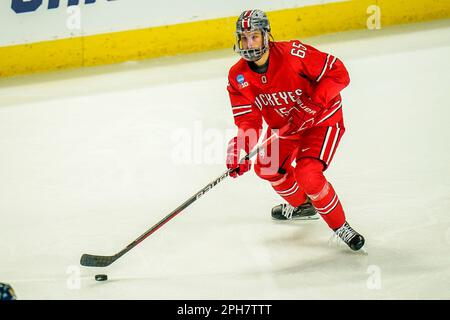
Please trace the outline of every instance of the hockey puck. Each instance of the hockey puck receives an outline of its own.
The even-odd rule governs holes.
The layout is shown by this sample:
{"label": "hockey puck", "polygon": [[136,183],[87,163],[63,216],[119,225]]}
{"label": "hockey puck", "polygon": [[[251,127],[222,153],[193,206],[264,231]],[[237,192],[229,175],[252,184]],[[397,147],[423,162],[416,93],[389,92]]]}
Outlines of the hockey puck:
{"label": "hockey puck", "polygon": [[108,278],[106,274],[97,274],[99,275],[95,275],[95,280],[98,281],[106,281]]}

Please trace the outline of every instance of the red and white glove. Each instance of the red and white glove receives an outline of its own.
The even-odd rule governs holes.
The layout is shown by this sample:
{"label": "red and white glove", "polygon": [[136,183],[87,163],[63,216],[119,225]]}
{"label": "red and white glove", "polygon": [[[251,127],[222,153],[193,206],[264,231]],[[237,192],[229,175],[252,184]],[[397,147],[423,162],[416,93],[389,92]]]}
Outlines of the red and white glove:
{"label": "red and white glove", "polygon": [[311,128],[320,117],[325,109],[323,106],[312,101],[310,97],[306,97],[303,93],[296,101],[296,106],[290,110],[290,120],[292,124],[292,128],[288,134],[294,134],[306,129]]}
{"label": "red and white glove", "polygon": [[227,149],[227,155],[226,164],[228,169],[235,169],[228,174],[235,179],[239,174],[239,176],[250,170],[251,166],[251,160],[243,160],[240,164],[239,162],[241,155],[241,150],[245,150],[245,154],[249,153],[249,144],[244,142],[245,138],[239,138],[238,139],[238,135],[229,141]]}

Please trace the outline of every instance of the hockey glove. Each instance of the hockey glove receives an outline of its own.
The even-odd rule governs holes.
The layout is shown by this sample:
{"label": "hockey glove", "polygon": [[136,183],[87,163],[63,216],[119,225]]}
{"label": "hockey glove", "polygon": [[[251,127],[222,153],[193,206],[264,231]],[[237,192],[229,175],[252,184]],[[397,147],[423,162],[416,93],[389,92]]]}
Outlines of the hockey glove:
{"label": "hockey glove", "polygon": [[235,179],[239,174],[239,176],[250,170],[251,166],[251,160],[243,160],[240,164],[239,162],[241,155],[241,150],[244,150],[245,154],[242,157],[246,154],[248,154],[249,150],[248,143],[244,143],[243,138],[238,139],[238,135],[232,139],[228,143],[226,164],[228,169],[235,169],[228,174]]}
{"label": "hockey glove", "polygon": [[305,95],[302,95],[297,99],[295,107],[290,110],[291,121],[293,125],[291,130],[290,130],[289,134],[294,134],[311,127],[315,124],[320,117],[324,110],[324,107],[312,101],[310,97],[306,97]]}

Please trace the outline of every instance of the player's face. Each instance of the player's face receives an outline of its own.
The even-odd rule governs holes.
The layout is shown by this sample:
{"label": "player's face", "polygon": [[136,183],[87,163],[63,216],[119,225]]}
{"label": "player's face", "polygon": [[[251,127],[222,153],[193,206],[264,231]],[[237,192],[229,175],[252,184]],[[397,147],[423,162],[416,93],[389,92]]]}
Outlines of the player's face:
{"label": "player's face", "polygon": [[258,49],[262,47],[263,43],[263,39],[262,32],[260,31],[256,31],[248,32],[250,31],[246,31],[241,34],[241,39],[242,49]]}

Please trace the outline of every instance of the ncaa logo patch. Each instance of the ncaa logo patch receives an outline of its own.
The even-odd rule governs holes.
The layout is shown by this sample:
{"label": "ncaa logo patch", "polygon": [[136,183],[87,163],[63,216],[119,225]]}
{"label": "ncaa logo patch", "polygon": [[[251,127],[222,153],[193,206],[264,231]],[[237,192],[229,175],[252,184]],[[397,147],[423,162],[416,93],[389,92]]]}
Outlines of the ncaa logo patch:
{"label": "ncaa logo patch", "polygon": [[245,80],[243,75],[241,74],[239,74],[236,78],[237,82],[240,84],[242,84]]}

